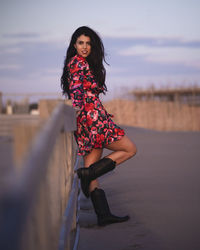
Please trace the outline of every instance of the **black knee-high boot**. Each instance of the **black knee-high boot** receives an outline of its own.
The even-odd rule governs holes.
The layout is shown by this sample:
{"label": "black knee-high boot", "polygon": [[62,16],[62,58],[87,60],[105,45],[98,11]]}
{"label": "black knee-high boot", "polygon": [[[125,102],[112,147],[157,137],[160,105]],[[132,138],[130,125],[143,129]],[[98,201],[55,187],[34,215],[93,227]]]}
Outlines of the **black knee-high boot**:
{"label": "black knee-high boot", "polygon": [[102,189],[94,188],[96,189],[92,191],[90,195],[91,195],[91,200],[93,204],[95,212],[97,216],[98,225],[101,226],[103,226],[114,223],[118,223],[126,221],[130,218],[127,214],[127,216],[120,217],[113,215],[110,211],[108,203],[106,198],[105,193]]}
{"label": "black knee-high boot", "polygon": [[116,162],[109,158],[103,158],[101,159],[93,164],[92,164],[87,168],[79,168],[77,171],[78,176],[80,179],[81,183],[81,187],[83,192],[88,199],[89,195],[89,186],[91,181],[97,178],[114,169],[116,164]]}

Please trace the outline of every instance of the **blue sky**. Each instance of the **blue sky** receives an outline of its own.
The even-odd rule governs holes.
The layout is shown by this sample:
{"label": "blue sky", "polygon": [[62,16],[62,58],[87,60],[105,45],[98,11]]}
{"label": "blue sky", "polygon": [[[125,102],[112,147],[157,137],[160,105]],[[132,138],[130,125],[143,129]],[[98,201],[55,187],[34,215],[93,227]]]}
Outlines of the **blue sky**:
{"label": "blue sky", "polygon": [[147,87],[153,84],[158,87],[200,84],[200,0],[131,0],[117,1],[111,0],[107,1],[103,0],[99,1],[94,0],[74,1],[63,0],[57,1],[46,0],[40,1],[20,0],[16,1],[10,0],[0,0],[0,92],[60,92],[60,78],[67,47],[71,36],[75,29],[83,25],[88,25],[99,33],[103,40],[107,56],[107,60],[110,66],[106,66],[107,72],[107,84],[110,96],[121,93],[126,89],[132,89],[136,87]]}

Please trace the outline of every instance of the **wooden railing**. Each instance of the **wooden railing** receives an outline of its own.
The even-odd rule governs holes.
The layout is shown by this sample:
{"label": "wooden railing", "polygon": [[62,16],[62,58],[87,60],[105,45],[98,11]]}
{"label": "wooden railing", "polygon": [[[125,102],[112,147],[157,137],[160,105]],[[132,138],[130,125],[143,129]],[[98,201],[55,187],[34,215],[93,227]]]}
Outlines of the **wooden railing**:
{"label": "wooden railing", "polygon": [[1,184],[0,189],[0,249],[5,250],[36,250],[76,249],[79,235],[79,228],[77,222],[77,212],[78,180],[74,170],[81,164],[80,160],[76,155],[76,144],[73,137],[73,132],[76,128],[76,121],[75,112],[73,108],[63,103],[59,103],[48,120],[39,119],[38,124],[31,125],[27,124],[16,125],[14,130],[16,171],[4,176],[4,180]]}

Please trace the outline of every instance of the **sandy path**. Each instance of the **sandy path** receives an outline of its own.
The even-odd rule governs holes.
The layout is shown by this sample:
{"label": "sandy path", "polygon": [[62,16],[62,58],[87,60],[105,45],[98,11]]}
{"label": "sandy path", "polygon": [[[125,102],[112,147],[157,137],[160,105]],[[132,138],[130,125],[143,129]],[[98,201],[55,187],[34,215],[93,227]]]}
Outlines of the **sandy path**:
{"label": "sandy path", "polygon": [[[109,174],[101,179],[101,183],[106,192],[113,213],[120,215],[129,214],[132,218],[127,222],[108,226],[101,228],[95,226],[96,222],[96,218],[92,210],[81,210],[81,235],[80,239],[79,250],[128,250],[135,249],[158,250],[200,250],[200,183],[199,179],[200,173],[200,132],[157,132],[129,127],[125,127],[128,136],[136,143],[138,149],[138,153],[136,157],[131,159],[123,164],[111,174]],[[82,199],[82,208],[91,207],[89,201]]]}

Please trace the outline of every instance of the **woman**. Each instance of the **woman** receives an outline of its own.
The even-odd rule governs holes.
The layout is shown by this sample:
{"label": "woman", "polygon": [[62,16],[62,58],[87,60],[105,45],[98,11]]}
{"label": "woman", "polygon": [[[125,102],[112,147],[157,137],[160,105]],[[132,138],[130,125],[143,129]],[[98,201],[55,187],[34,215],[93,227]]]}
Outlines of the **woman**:
{"label": "woman", "polygon": [[[81,182],[81,188],[87,199],[90,195],[98,221],[98,225],[102,226],[113,223],[122,222],[128,220],[129,216],[120,217],[113,215],[110,211],[104,190],[99,187],[97,178],[114,169],[118,165],[130,158],[136,154],[136,147],[132,141],[125,135],[125,131],[115,124],[111,118],[113,116],[106,111],[99,98],[99,94],[107,91],[105,80],[106,71],[103,65],[103,60],[105,63],[104,48],[103,44],[97,33],[87,26],[81,26],[73,34],[67,52],[64,64],[63,73],[61,79],[61,86],[64,94],[67,94],[72,101],[73,106],[77,111],[77,129],[74,134],[78,147],[78,155],[82,155],[84,160],[84,168],[80,168],[76,171]],[[106,148],[114,152],[101,159],[103,148]]]}

